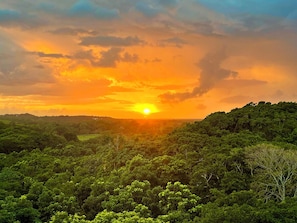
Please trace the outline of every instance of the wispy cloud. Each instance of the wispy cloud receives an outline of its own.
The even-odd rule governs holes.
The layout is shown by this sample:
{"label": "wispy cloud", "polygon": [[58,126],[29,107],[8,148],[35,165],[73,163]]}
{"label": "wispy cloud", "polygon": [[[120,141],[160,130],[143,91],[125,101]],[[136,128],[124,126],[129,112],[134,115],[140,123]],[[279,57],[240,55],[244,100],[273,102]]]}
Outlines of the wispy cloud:
{"label": "wispy cloud", "polygon": [[42,58],[58,58],[56,59],[61,58],[70,58],[71,56],[58,53],[52,53],[36,52],[25,52],[32,55],[35,55]]}
{"label": "wispy cloud", "polygon": [[107,36],[92,36],[90,37],[84,37],[80,43],[81,45],[88,46],[96,45],[106,47],[111,47],[109,46],[118,47],[131,46],[143,44],[145,43],[144,41],[135,36],[136,37],[129,36],[125,37]]}
{"label": "wispy cloud", "polygon": [[182,46],[187,44],[188,43],[184,40],[180,38],[176,37],[172,37],[170,38],[164,39],[160,41],[160,46],[174,46],[179,48],[182,47]]}
{"label": "wispy cloud", "polygon": [[75,36],[80,35],[96,35],[97,33],[97,32],[93,30],[89,30],[81,28],[75,28],[67,27],[63,27],[65,28],[60,28],[49,31],[51,33],[59,35],[71,35]]}
{"label": "wispy cloud", "polygon": [[68,13],[72,16],[94,16],[95,18],[104,19],[113,19],[118,17],[119,15],[119,11],[116,9],[112,9],[103,7],[99,5],[97,5],[90,1],[86,0],[80,0],[74,4],[70,9]]}
{"label": "wispy cloud", "polygon": [[216,52],[208,54],[197,63],[197,65],[201,70],[199,80],[199,86],[195,87],[192,91],[173,93],[168,92],[159,96],[163,102],[178,102],[186,100],[206,93],[210,90],[219,82],[227,78],[231,77],[235,77],[238,73],[234,71],[222,68],[221,64],[227,57],[227,56],[224,50],[220,50]]}

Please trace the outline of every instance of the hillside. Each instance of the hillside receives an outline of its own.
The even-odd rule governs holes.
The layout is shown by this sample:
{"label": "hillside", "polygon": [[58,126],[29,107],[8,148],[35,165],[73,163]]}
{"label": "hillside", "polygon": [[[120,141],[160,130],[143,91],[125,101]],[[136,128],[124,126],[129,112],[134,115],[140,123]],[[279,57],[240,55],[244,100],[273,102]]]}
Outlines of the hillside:
{"label": "hillside", "polygon": [[[250,103],[243,107],[234,109],[228,113],[218,112],[211,114],[201,121],[177,120],[120,120],[104,117],[37,117],[30,115],[6,115],[0,117],[0,203],[0,222],[129,222],[202,222],[206,223],[233,222],[259,223],[278,222],[297,222],[297,104],[292,102],[282,102],[275,104],[260,102]],[[89,139],[79,140],[80,135],[94,134]]]}

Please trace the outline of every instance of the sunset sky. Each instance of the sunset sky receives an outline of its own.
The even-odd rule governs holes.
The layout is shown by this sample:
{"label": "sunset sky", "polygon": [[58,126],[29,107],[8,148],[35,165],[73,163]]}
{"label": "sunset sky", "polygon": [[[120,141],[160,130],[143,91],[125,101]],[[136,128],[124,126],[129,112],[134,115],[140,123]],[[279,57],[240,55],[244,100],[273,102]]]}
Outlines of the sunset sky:
{"label": "sunset sky", "polygon": [[144,109],[151,110],[150,118],[202,118],[215,111],[229,111],[236,107],[241,107],[250,102],[267,101],[274,103],[281,101],[297,101],[297,0],[126,0],[0,0],[0,114],[13,113],[30,113],[36,115],[85,115],[108,116],[116,118],[142,118]]}

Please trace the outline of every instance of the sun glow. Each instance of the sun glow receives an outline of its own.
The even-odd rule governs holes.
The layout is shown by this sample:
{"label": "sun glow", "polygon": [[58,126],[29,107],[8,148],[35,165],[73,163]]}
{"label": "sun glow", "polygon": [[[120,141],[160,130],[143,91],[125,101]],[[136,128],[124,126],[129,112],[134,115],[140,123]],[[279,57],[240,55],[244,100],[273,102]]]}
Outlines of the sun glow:
{"label": "sun glow", "polygon": [[149,115],[151,112],[152,111],[148,108],[144,108],[143,111],[143,112],[145,115]]}
{"label": "sun glow", "polygon": [[147,116],[147,115],[151,115],[150,114],[159,112],[159,111],[156,107],[155,105],[151,104],[137,104],[135,105],[134,106],[132,110],[133,110],[133,111],[141,113]]}

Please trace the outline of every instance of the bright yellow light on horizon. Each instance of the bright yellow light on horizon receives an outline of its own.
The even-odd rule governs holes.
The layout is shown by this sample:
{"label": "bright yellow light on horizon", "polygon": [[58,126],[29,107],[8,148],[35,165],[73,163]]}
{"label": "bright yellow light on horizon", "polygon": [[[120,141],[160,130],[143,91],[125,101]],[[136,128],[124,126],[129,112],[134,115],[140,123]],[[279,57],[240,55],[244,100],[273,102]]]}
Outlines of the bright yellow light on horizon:
{"label": "bright yellow light on horizon", "polygon": [[155,105],[151,104],[135,104],[133,108],[132,109],[133,111],[141,113],[145,115],[149,115],[153,113],[159,112],[159,111],[156,107]]}
{"label": "bright yellow light on horizon", "polygon": [[149,115],[151,112],[149,108],[145,108],[143,111],[143,112],[145,115]]}

